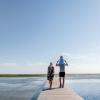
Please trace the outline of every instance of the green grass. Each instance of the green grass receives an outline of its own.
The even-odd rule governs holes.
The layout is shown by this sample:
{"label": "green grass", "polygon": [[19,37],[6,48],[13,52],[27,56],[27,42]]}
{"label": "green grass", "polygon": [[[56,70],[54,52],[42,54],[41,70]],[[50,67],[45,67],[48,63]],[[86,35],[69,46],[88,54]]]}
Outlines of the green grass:
{"label": "green grass", "polygon": [[0,77],[41,77],[46,76],[46,74],[0,74]]}
{"label": "green grass", "polygon": [[[69,79],[85,79],[83,78],[88,79],[88,78],[91,79],[89,78],[93,79],[92,78],[96,79],[100,79],[100,74],[66,74],[66,78]],[[0,77],[46,77],[48,75],[44,74],[0,74]],[[58,74],[54,75],[58,77],[59,75]]]}

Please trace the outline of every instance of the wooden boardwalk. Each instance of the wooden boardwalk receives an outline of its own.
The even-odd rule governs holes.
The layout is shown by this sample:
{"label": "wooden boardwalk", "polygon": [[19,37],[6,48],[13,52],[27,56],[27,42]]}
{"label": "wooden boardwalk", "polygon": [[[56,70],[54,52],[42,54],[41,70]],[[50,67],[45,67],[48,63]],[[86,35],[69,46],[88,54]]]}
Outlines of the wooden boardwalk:
{"label": "wooden boardwalk", "polygon": [[57,78],[55,78],[53,82],[53,86],[51,90],[49,90],[47,89],[48,85],[48,84],[47,82],[43,90],[40,94],[38,98],[38,100],[85,100],[81,97],[69,87],[67,86],[66,86],[63,88],[59,88],[59,79]]}

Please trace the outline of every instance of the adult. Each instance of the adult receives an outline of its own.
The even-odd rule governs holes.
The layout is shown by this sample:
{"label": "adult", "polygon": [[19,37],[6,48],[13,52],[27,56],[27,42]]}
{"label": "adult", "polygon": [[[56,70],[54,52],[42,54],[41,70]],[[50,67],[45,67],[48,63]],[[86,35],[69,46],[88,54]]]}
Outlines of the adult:
{"label": "adult", "polygon": [[62,87],[63,88],[64,87],[65,77],[65,66],[67,65],[68,67],[68,62],[67,64],[66,60],[64,60],[63,56],[60,56],[60,59],[57,61],[56,66],[59,66],[60,68],[59,76],[60,88]]}
{"label": "adult", "polygon": [[54,76],[54,67],[52,62],[50,62],[50,66],[49,64],[47,74],[47,79],[49,82],[50,90],[52,87],[52,83]]}

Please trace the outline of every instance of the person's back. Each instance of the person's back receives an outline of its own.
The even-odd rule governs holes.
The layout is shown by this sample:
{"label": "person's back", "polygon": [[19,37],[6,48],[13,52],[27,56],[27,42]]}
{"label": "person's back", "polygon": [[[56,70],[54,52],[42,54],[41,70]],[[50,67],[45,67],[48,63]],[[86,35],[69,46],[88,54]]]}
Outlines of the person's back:
{"label": "person's back", "polygon": [[51,77],[52,79],[54,76],[54,67],[53,66],[49,66],[48,69],[47,76]]}
{"label": "person's back", "polygon": [[[63,59],[63,56],[60,56],[60,59],[57,61],[56,66],[59,66],[60,68],[59,77],[60,83],[60,87],[64,87],[64,83],[65,73],[65,65],[69,65],[65,62],[67,61]],[[61,76],[63,79],[63,85],[61,85]]]}
{"label": "person's back", "polygon": [[50,64],[48,68],[47,77],[47,81],[48,79],[50,86],[50,90],[52,86],[52,82],[54,77],[54,67],[52,62],[50,62]]}

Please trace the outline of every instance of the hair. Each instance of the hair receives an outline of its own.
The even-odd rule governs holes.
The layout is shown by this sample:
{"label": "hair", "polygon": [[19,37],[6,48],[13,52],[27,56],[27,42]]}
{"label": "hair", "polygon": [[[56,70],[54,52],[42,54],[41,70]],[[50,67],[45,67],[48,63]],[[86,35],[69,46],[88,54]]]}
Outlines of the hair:
{"label": "hair", "polygon": [[60,58],[63,58],[63,56],[60,56]]}
{"label": "hair", "polygon": [[50,61],[49,67],[54,64],[52,62],[51,63]]}

